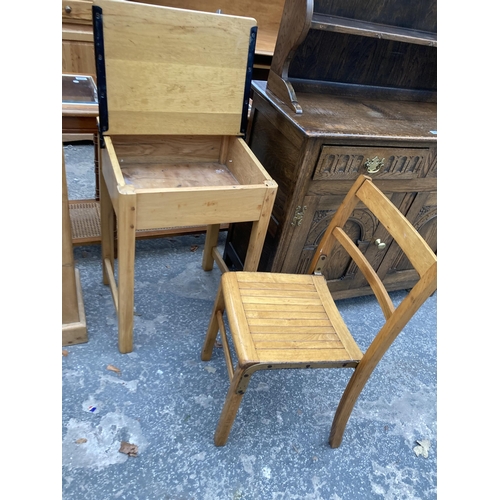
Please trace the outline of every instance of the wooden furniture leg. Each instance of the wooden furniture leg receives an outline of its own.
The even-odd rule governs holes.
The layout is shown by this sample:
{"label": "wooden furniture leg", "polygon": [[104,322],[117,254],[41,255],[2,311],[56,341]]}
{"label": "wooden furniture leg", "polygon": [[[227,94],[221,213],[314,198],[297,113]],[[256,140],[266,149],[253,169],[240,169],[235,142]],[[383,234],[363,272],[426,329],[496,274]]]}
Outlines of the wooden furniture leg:
{"label": "wooden furniture leg", "polygon": [[119,350],[122,354],[132,352],[133,348],[134,290],[135,239],[136,229],[136,196],[133,189],[126,186],[123,190],[119,197],[118,206],[119,214],[117,218],[117,226],[118,236],[117,240],[118,252],[118,338]]}
{"label": "wooden furniture leg", "polygon": [[214,442],[216,446],[224,446],[226,443],[228,438],[239,407],[244,394],[242,391],[238,392],[237,390],[242,378],[246,375],[249,377],[245,369],[238,364],[231,381],[230,385],[215,433]]}
{"label": "wooden furniture leg", "polygon": [[270,183],[265,182],[270,188],[267,193],[263,203],[261,214],[259,219],[253,222],[248,248],[244,264],[244,271],[257,271],[270,219],[277,190],[277,186],[273,188]]}
{"label": "wooden furniture leg", "polygon": [[212,249],[216,248],[220,229],[220,224],[213,224],[207,226],[204,251],[202,261],[202,266],[203,270],[207,271],[211,271],[213,269],[214,259],[212,253]]}
{"label": "wooden furniture leg", "polygon": [[217,316],[218,310],[222,314],[224,311],[224,301],[221,284],[219,284],[218,290],[215,301],[206,336],[202,351],[201,359],[204,361],[207,361],[211,359],[213,349],[217,334],[219,330]]}
{"label": "wooden furniture leg", "polygon": [[332,425],[329,438],[329,443],[332,448],[340,447],[346,425],[356,402],[361,392],[378,363],[389,348],[403,326],[407,323],[423,304],[435,289],[435,279],[437,263],[424,274],[420,280],[405,298],[399,307],[402,314],[394,314],[382,328],[390,332],[391,328],[398,324],[396,332],[388,335],[380,341],[374,341],[367,350],[355,370],[348,383],[337,408]]}

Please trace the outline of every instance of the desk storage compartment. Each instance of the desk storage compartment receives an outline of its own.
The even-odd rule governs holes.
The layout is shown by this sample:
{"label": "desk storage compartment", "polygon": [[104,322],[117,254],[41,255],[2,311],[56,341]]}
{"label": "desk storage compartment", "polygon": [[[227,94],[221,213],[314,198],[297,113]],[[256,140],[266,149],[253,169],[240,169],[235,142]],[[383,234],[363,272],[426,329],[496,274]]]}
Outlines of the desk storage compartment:
{"label": "desk storage compartment", "polygon": [[127,136],[105,137],[106,148],[102,152],[102,173],[108,185],[117,187],[109,193],[115,206],[120,191],[134,193],[137,197],[137,230],[180,225],[225,223],[258,219],[262,210],[267,189],[274,184],[246,144],[241,138],[224,136]]}

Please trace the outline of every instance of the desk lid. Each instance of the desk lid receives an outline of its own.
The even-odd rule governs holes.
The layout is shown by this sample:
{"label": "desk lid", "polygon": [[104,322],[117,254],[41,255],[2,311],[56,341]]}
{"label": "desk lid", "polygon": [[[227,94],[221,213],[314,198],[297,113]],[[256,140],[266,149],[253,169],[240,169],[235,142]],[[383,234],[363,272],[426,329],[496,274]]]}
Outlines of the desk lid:
{"label": "desk lid", "polygon": [[106,135],[168,135],[172,134],[213,135],[245,135],[257,26],[255,19],[113,0],[97,0],[93,8],[94,37],[101,132]]}

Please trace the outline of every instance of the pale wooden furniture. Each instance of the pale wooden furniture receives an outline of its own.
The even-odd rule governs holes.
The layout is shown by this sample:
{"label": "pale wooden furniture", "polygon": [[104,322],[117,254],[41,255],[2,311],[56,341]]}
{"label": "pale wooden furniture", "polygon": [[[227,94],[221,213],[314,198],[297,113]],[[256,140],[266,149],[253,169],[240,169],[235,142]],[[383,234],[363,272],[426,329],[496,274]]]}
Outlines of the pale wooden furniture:
{"label": "pale wooden furniture", "polygon": [[[93,199],[73,199],[69,200],[72,240],[74,245],[100,244],[101,240],[100,218],[99,163],[98,112],[97,88],[93,77],[89,75],[75,74],[62,74],[62,132],[63,142],[71,142],[83,140],[92,140],[94,148],[95,195]],[[167,228],[159,228],[137,231],[136,239],[143,239],[186,234],[196,234],[206,231],[206,226],[191,226],[187,227]],[[220,228],[226,230],[229,225],[225,224]]]}
{"label": "pale wooden furniture", "polygon": [[79,271],[75,268],[71,232],[71,225],[69,211],[64,152],[62,150],[62,345],[64,346],[88,342],[88,336],[86,324],[85,311],[81,285]]}
{"label": "pale wooden furniture", "polygon": [[[224,14],[255,18],[259,26],[253,68],[254,78],[265,79],[269,72],[274,51],[283,8],[284,0],[172,0],[127,0],[142,3],[214,13],[219,10]],[[63,72],[88,74],[95,76],[94,50],[91,7],[93,0],[68,0],[62,2],[62,64]]]}
{"label": "pale wooden furniture", "polygon": [[284,0],[167,0],[127,0],[136,2],[214,13],[220,11],[224,14],[256,18],[258,29],[253,67],[253,79],[266,79],[271,65],[272,57],[274,53],[278,31],[283,10]]}
{"label": "pale wooden furniture", "polygon": [[79,74],[89,75],[95,77],[95,63],[92,24],[92,15],[91,10],[92,4],[92,0],[66,0],[62,2],[62,73]]}
{"label": "pale wooden furniture", "polygon": [[[354,372],[337,407],[329,440],[331,447],[340,447],[345,427],[358,396],[381,358],[410,319],[437,287],[437,258],[432,250],[405,217],[375,185],[369,176],[360,176],[354,183],[336,212],[319,245],[306,275],[269,273],[230,272],[223,274],[202,352],[202,360],[210,360],[218,331],[220,331],[230,380],[230,385],[215,434],[215,444],[220,447],[226,443],[239,406],[252,374],[258,370],[296,368],[354,368]],[[386,320],[365,353],[361,351],[342,318],[330,294],[325,280],[321,273],[328,255],[336,252],[339,246],[343,247],[360,268],[373,290]],[[419,280],[397,308],[395,307],[382,282],[369,262],[343,229],[359,202],[377,218],[405,254],[419,276]],[[235,369],[231,357],[231,350],[223,319],[225,309],[237,362]]]}
{"label": "pale wooden furniture", "polygon": [[[245,270],[256,270],[268,225],[277,186],[253,155],[242,138],[246,129],[248,97],[255,38],[255,19],[110,0],[102,0],[93,5],[93,11],[100,121],[103,148],[101,152],[101,228],[104,283],[110,285],[118,316],[118,341],[120,353],[133,351],[134,265],[136,230],[207,224],[207,230],[202,265],[204,270],[212,270],[214,259],[224,272],[226,268],[216,248],[220,224],[251,220],[252,228],[245,264]],[[114,238],[116,218],[118,269],[116,283],[114,273]]]}

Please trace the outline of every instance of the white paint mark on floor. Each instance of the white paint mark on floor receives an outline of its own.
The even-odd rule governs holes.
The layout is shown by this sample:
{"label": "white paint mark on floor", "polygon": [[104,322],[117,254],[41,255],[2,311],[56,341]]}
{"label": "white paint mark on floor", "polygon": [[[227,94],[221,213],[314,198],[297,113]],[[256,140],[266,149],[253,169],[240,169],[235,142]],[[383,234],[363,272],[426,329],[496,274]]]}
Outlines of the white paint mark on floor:
{"label": "white paint mark on floor", "polygon": [[[149,444],[143,436],[139,422],[120,413],[114,412],[105,415],[95,422],[70,419],[67,425],[67,430],[62,443],[62,459],[63,465],[75,468],[83,467],[100,469],[114,464],[123,463],[129,459],[138,459],[146,449]],[[121,441],[125,441],[137,445],[139,449],[139,457],[135,458],[130,458],[125,454],[119,452]],[[86,442],[77,443],[85,438]]]}

